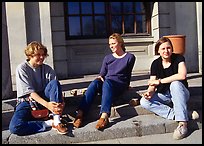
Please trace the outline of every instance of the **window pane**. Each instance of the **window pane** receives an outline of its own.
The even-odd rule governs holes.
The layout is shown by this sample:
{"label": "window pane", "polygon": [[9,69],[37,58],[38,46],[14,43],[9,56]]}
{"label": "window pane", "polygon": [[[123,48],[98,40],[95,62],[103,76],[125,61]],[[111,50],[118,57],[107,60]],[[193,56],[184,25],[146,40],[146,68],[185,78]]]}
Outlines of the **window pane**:
{"label": "window pane", "polygon": [[79,2],[68,2],[68,14],[79,14]]}
{"label": "window pane", "polygon": [[136,32],[137,30],[137,33],[144,33],[146,30],[146,25],[145,16],[143,15],[137,15],[136,18],[137,26],[136,24],[137,28]]}
{"label": "window pane", "polygon": [[132,15],[127,15],[129,16],[125,16],[125,23],[124,21],[125,27],[125,33],[134,33],[134,16]]}
{"label": "window pane", "polygon": [[[147,10],[145,9],[149,4],[146,6],[144,2],[130,2],[125,2],[69,2],[65,3],[67,10],[67,14],[64,16],[67,17],[66,26],[69,27],[65,30],[68,30],[66,36],[72,38],[96,38],[107,37],[107,35],[114,32],[123,33],[127,35],[131,33],[136,35],[142,33],[150,33],[150,27],[150,20]],[[147,21],[149,22],[147,27]]]}
{"label": "window pane", "polygon": [[136,13],[145,13],[145,11],[144,7],[143,2],[137,2],[135,3],[136,7]]}
{"label": "window pane", "polygon": [[132,13],[133,11],[133,6],[132,2],[123,2],[123,12],[126,13]]}
{"label": "window pane", "polygon": [[121,6],[120,2],[111,2],[111,13],[113,14],[117,14],[121,13]]}
{"label": "window pane", "polygon": [[93,35],[93,28],[92,17],[90,16],[84,16],[83,18],[82,16],[82,21],[83,35]]}
{"label": "window pane", "polygon": [[97,14],[105,14],[105,9],[104,2],[94,2],[94,13]]}
{"label": "window pane", "polygon": [[68,20],[69,28],[69,35],[72,36],[78,36],[79,35],[80,37],[81,34],[80,29],[81,31],[80,26],[80,21],[79,17],[69,17],[69,22]]}
{"label": "window pane", "polygon": [[92,7],[91,2],[81,2],[82,12],[81,14],[92,14]]}
{"label": "window pane", "polygon": [[96,35],[105,36],[107,34],[106,29],[106,23],[105,19],[106,21],[105,16],[96,16],[95,19],[95,29]]}
{"label": "window pane", "polygon": [[121,16],[112,16],[112,31],[115,32],[122,33],[122,21]]}

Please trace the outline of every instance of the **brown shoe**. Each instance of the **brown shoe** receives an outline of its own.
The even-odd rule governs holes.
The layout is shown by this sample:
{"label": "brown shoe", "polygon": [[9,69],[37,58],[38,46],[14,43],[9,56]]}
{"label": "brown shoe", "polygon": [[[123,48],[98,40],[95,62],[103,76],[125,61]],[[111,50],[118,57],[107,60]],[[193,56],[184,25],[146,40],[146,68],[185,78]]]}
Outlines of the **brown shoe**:
{"label": "brown shoe", "polygon": [[81,127],[82,126],[83,118],[81,117],[76,117],[73,123],[73,126],[77,128]]}
{"label": "brown shoe", "polygon": [[132,99],[129,101],[129,105],[132,106],[136,106],[140,105],[140,103],[139,99],[135,98],[136,99]]}
{"label": "brown shoe", "polygon": [[109,122],[108,118],[100,118],[98,121],[97,126],[96,124],[96,129],[101,130],[105,128],[109,123]]}
{"label": "brown shoe", "polygon": [[64,125],[66,124],[59,123],[56,127],[53,123],[52,128],[58,132],[60,134],[67,134],[68,130],[66,126]]}

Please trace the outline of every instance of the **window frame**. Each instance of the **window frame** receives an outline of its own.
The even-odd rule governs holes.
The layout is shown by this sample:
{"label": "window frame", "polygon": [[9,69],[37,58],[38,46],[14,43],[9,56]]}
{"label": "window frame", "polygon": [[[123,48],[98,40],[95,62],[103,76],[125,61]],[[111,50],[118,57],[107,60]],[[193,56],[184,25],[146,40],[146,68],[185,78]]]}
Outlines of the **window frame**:
{"label": "window frame", "polygon": [[[92,18],[93,26],[95,26],[94,16],[102,16],[102,14],[99,15],[94,13],[94,2],[91,2],[92,10],[92,14],[82,14],[79,12],[79,14],[75,14],[69,15],[68,12],[68,2],[64,2],[64,12],[65,28],[65,32],[66,40],[77,39],[89,39],[102,38],[106,38],[111,34],[113,33],[112,27],[112,23],[111,18],[113,16],[111,13],[111,2],[104,2],[105,12],[104,16],[107,21],[105,22],[106,26],[105,25],[106,31],[106,36],[99,36],[95,34],[95,28],[93,28],[93,35],[87,36],[89,35],[84,35],[82,34],[79,36],[70,36],[69,33],[69,29],[68,18],[71,16],[78,16],[80,19],[81,20],[84,15],[85,16],[91,16]],[[134,20],[134,33],[125,33],[124,18],[124,16],[128,13],[122,13],[122,31],[121,35],[124,36],[131,36],[129,37],[138,36],[151,36],[151,3],[149,2],[142,2],[145,9],[145,13],[141,13],[141,15],[145,15],[146,32],[142,33],[137,33],[136,30],[136,20]],[[82,33],[83,26],[82,21],[80,21],[80,28],[81,33]],[[136,15],[140,14],[135,12],[131,15],[137,16]],[[82,2],[78,2],[80,7]],[[135,5],[136,2],[132,2],[133,4],[131,5]],[[123,2],[120,2],[121,6],[123,5]],[[81,11],[81,7],[80,9],[79,11]]]}

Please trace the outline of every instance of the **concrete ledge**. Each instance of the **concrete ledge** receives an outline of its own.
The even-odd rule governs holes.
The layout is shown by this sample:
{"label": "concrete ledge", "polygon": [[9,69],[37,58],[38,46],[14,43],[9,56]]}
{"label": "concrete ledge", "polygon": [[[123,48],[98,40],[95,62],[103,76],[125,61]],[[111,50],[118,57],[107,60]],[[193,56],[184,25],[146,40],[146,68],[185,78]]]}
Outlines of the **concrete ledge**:
{"label": "concrete ledge", "polygon": [[[148,114],[152,114],[152,113],[143,108],[139,105],[140,106],[134,106],[134,107],[129,105],[128,102],[120,101],[116,105],[111,108],[111,116],[109,117],[119,117],[128,116],[132,117],[135,116]],[[2,102],[2,130],[7,130],[11,118],[13,114],[14,108],[16,103],[15,99],[11,99],[13,100],[7,100]],[[73,121],[73,117],[75,117],[75,112],[79,103],[81,100],[81,95],[80,97],[70,98],[66,98],[66,105],[63,113],[66,115],[68,115]],[[188,104],[188,109],[192,111],[193,110],[200,111],[202,108],[202,96],[192,96],[189,101]],[[94,119],[94,120],[98,119],[99,114],[100,110],[100,98],[98,98],[92,106],[90,110],[89,114],[87,117],[87,119]]]}
{"label": "concrete ledge", "polygon": [[[153,134],[159,134],[173,132],[173,130],[177,127],[177,123],[175,121],[164,119],[158,116],[152,115],[154,114],[150,114],[148,115],[144,115],[136,116],[131,118],[127,117],[119,118],[111,118],[110,125],[108,128],[103,131],[96,130],[95,127],[97,121],[91,122],[87,124],[83,127],[78,129],[73,129],[73,128],[70,122],[69,129],[69,133],[66,135],[60,135],[55,132],[57,131],[52,130],[45,132],[27,136],[18,136],[11,134],[8,139],[8,143],[11,144],[64,144],[77,143],[89,141],[93,141],[109,139],[120,138],[124,137],[141,136]],[[201,129],[202,127],[201,123],[194,121],[191,122],[198,126],[196,127],[192,127],[191,130]]]}
{"label": "concrete ledge", "polygon": [[[76,88],[80,89],[82,88],[86,88],[95,76],[88,76],[84,78],[78,79],[61,80],[62,86],[65,93],[66,107],[63,116],[67,118],[68,123],[69,121],[69,133],[66,135],[59,135],[53,130],[28,136],[17,136],[10,133],[8,129],[8,125],[13,114],[13,111],[16,104],[16,99],[2,100],[2,144],[44,144],[59,144],[78,143],[88,141],[94,141],[99,140],[126,137],[139,136],[162,133],[166,133],[173,132],[177,125],[178,124],[174,121],[164,119],[153,114],[139,106],[132,107],[128,105],[128,100],[122,100],[117,103],[112,107],[111,112],[111,118],[110,126],[103,131],[99,131],[95,129],[95,126],[98,118],[98,114],[100,109],[100,103],[101,99],[97,98],[94,102],[95,102],[91,108],[91,112],[87,117],[84,122],[85,123],[84,127],[78,129],[74,129],[71,123],[75,115],[75,111],[81,100],[81,96],[74,96],[70,95],[70,90]],[[188,79],[191,97],[188,103],[188,109],[198,111],[200,115],[199,119],[195,121],[189,121],[189,132],[198,129],[202,129],[202,74],[198,73],[188,73]],[[138,91],[142,92],[142,91],[147,89],[146,86],[149,75],[146,73],[139,74],[134,74],[131,82],[132,90],[123,97],[134,98],[138,98]]]}

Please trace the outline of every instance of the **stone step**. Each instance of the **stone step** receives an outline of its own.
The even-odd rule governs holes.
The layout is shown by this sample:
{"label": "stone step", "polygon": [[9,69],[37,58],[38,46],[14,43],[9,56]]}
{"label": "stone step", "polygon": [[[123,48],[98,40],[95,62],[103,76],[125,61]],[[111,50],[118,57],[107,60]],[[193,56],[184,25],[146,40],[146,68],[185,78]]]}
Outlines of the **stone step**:
{"label": "stone step", "polygon": [[[25,143],[60,144],[76,143],[88,141],[102,140],[116,138],[147,135],[172,132],[177,127],[177,122],[161,118],[150,112],[142,108],[140,105],[136,106],[130,106],[128,103],[130,98],[139,98],[139,94],[147,89],[146,83],[149,77],[148,73],[143,73],[139,74],[134,74],[131,83],[132,87],[130,91],[124,94],[122,99],[127,98],[126,100],[119,100],[111,109],[110,126],[103,131],[99,131],[94,128],[98,119],[100,107],[100,97],[95,99],[94,103],[91,108],[90,113],[84,120],[85,125],[81,128],[77,129],[73,129],[72,122],[75,115],[75,111],[81,100],[83,96],[72,96],[69,92],[73,89],[80,89],[88,87],[89,83],[97,76],[88,76],[84,78],[78,79],[73,79],[61,81],[63,90],[65,93],[65,97],[66,105],[65,110],[63,114],[63,118],[69,123],[69,133],[66,135],[59,135],[53,130],[45,132],[27,136],[18,136],[11,134],[8,129],[8,125],[13,114],[13,111],[16,104],[16,99],[2,100],[2,143],[16,143],[23,144]],[[189,84],[189,88],[191,95],[188,105],[189,110],[195,110],[199,112],[200,118],[197,120],[189,121],[189,129],[190,131],[198,129],[202,129],[202,74],[198,73],[188,73]]]}
{"label": "stone step", "polygon": [[[79,143],[81,142],[94,141],[110,139],[129,137],[138,136],[151,135],[156,134],[171,133],[178,126],[177,122],[170,120],[164,119],[158,116],[156,116],[152,114],[147,114],[149,115],[140,115],[132,117],[127,116],[125,117],[117,118],[110,118],[110,125],[105,130],[101,131],[95,129],[95,126],[97,121],[87,121],[85,125],[83,127],[76,129],[75,130],[70,122],[69,127],[68,125],[69,133],[66,135],[60,135],[55,132],[57,131],[52,130],[41,133],[31,135],[27,136],[19,136],[11,134],[9,138],[9,144],[64,144]],[[190,133],[195,130],[203,128],[202,127],[202,122],[200,122],[195,120],[190,122],[189,123],[189,133]]]}
{"label": "stone step", "polygon": [[[128,102],[124,102],[123,104],[118,104],[111,107],[111,117],[122,117],[127,115],[130,116],[144,115],[148,114],[152,114],[152,112],[150,112],[147,110],[141,107],[140,105],[136,106],[130,106]],[[70,113],[68,114],[72,117],[75,117],[77,107],[79,104],[82,98],[80,97],[76,97],[79,99],[73,103],[72,101],[68,99],[68,100],[66,103],[66,107],[64,111],[64,113]],[[188,110],[191,111],[195,110],[197,111],[202,110],[202,103],[200,97],[195,96],[194,98],[194,95],[190,101],[189,99],[188,106]],[[99,114],[100,110],[100,101],[96,101],[98,102],[93,102],[96,104],[91,105],[90,110],[88,114],[88,117],[91,119],[98,119]]]}
{"label": "stone step", "polygon": [[[115,117],[132,116],[143,115],[147,114],[151,114],[152,113],[148,111],[140,106],[141,105],[135,106],[130,106],[128,102],[128,100],[119,100],[117,104],[116,102],[116,105],[112,106],[111,111],[111,117]],[[14,109],[16,102],[15,98],[10,100],[6,100],[2,101],[2,120],[3,118],[2,125],[2,129],[8,129],[8,126],[11,118],[13,114]],[[74,96],[70,97],[67,97],[65,98],[66,104],[64,111],[64,115],[69,115],[69,117],[73,120],[75,116],[76,113],[75,112],[82,98],[82,96]],[[192,96],[189,101],[188,104],[188,109],[191,111],[195,110],[197,111],[202,110],[202,97],[200,96]],[[90,110],[92,112],[89,112],[88,117],[90,119],[95,119],[95,120],[99,118],[100,106],[101,97],[99,95],[94,102]]]}

